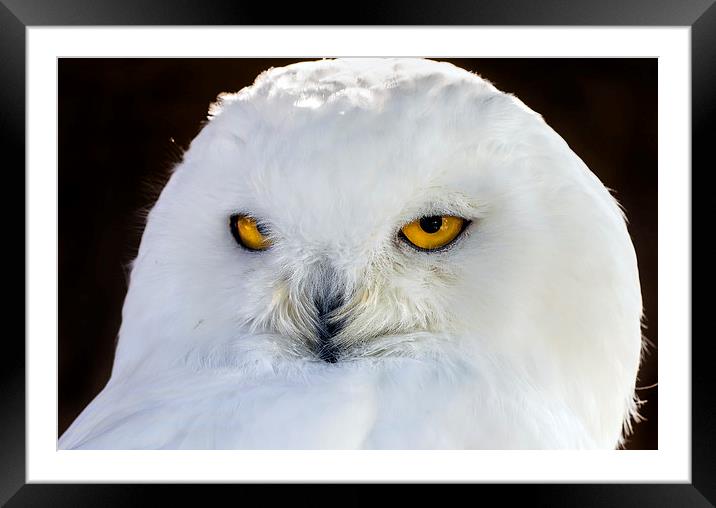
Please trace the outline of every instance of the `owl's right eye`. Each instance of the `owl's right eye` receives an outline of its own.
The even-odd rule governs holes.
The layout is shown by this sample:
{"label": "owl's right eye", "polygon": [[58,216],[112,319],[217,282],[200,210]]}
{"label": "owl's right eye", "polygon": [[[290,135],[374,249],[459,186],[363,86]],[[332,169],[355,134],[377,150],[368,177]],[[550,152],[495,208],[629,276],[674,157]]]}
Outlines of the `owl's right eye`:
{"label": "owl's right eye", "polygon": [[437,216],[425,216],[406,225],[401,230],[400,235],[410,244],[419,250],[427,252],[440,250],[453,242],[465,229],[470,222],[464,218],[453,216]]}
{"label": "owl's right eye", "polygon": [[248,250],[255,251],[262,251],[267,249],[271,246],[271,242],[267,237],[265,232],[255,219],[246,215],[239,214],[235,214],[230,217],[230,230],[235,240],[243,247]]}

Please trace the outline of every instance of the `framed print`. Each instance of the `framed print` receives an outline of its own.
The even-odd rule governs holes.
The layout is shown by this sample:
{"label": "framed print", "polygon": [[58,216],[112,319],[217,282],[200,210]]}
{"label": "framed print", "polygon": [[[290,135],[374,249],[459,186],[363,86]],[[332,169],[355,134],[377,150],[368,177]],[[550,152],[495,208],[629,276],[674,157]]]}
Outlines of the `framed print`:
{"label": "framed print", "polygon": [[153,1],[134,11],[119,3],[4,1],[0,8],[6,166],[25,175],[26,300],[24,346],[15,340],[3,377],[2,499],[11,505],[82,504],[89,498],[125,503],[150,487],[72,483],[527,483],[509,493],[544,504],[616,505],[639,502],[707,507],[716,497],[709,342],[691,333],[691,167],[704,164],[713,117],[716,8],[708,2],[627,3],[615,9],[581,1],[580,9],[522,3],[414,7],[398,16],[387,4],[373,21],[360,12],[347,26],[292,18],[292,26],[276,26],[290,11],[266,19],[227,2],[205,6]]}

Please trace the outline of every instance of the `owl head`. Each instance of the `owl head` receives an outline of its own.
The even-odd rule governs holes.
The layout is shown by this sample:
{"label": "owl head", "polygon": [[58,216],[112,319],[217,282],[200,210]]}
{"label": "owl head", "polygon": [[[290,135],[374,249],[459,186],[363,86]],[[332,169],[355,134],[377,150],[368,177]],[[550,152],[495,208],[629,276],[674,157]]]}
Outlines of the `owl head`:
{"label": "owl head", "polygon": [[138,370],[236,368],[249,362],[331,369],[384,362],[396,357],[435,362],[498,365],[498,370],[568,404],[598,440],[614,445],[634,408],[634,386],[641,348],[641,299],[636,259],[621,209],[604,186],[556,132],[522,102],[474,74],[447,63],[418,59],[340,59],[305,62],[263,72],[252,85],[234,94],[222,94],[150,212],[125,301],[113,376],[122,376]]}

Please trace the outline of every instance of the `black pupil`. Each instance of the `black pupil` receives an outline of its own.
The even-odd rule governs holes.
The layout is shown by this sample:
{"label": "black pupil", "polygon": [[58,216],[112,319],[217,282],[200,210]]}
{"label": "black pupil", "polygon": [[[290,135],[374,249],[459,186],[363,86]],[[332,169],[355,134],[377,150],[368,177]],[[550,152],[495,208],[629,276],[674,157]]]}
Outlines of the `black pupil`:
{"label": "black pupil", "polygon": [[420,227],[427,233],[433,234],[440,230],[444,219],[440,216],[431,216],[429,217],[424,217],[420,219]]}

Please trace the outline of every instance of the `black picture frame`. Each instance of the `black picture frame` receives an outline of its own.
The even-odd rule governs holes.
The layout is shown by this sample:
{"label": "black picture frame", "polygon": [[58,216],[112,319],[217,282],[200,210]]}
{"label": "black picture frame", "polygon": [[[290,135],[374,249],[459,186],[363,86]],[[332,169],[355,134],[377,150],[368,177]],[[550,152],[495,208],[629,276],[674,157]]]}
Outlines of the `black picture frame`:
{"label": "black picture frame", "polygon": [[[692,173],[713,171],[710,150],[716,126],[716,9],[713,0],[625,0],[618,2],[600,2],[584,0],[509,0],[398,3],[389,1],[352,10],[349,17],[341,17],[335,9],[312,4],[310,9],[299,3],[293,8],[227,0],[122,0],[0,0],[0,144],[6,189],[15,188],[7,177],[14,175],[24,189],[25,159],[25,29],[32,26],[141,25],[281,25],[285,24],[374,25],[426,25],[691,26],[692,116]],[[479,486],[508,504],[520,500],[531,504],[554,506],[713,506],[716,500],[716,409],[710,335],[692,337],[692,484],[626,484]],[[25,347],[19,333],[6,333],[0,385],[0,501],[11,506],[112,506],[141,504],[151,489],[169,503],[172,496],[206,505],[211,499],[201,492],[187,492],[187,486],[25,484]],[[351,487],[351,492],[329,493],[324,486],[305,486],[307,492],[295,496],[294,502],[373,502],[375,497],[367,488]],[[4,199],[6,223],[5,240],[24,256],[28,253],[17,247],[25,236],[25,224],[16,219],[19,207]],[[275,491],[257,485],[253,493],[275,497]],[[426,500],[422,488],[411,491]],[[242,497],[252,493],[242,486]]]}

